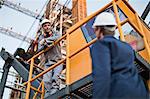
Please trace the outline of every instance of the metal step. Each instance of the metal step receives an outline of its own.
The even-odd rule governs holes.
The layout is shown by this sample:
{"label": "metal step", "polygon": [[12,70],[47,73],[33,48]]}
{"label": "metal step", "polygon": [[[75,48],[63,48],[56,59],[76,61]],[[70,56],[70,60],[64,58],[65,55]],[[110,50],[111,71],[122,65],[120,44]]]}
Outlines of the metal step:
{"label": "metal step", "polygon": [[146,80],[150,79],[150,76],[149,78],[150,75],[149,76],[150,73],[150,65],[147,61],[143,60],[145,59],[141,57],[143,56],[141,56],[137,53],[135,53],[135,64],[137,68],[139,73],[144,79],[145,80]]}
{"label": "metal step", "polygon": [[[64,99],[71,99],[69,98],[78,99],[83,99],[87,98],[85,99],[90,99],[92,94],[91,95],[92,82],[92,78],[91,74],[87,76],[78,81],[77,81],[74,83],[66,87],[61,90],[60,90],[54,94],[44,99],[55,99],[59,98]],[[69,92],[71,93],[68,93]]]}

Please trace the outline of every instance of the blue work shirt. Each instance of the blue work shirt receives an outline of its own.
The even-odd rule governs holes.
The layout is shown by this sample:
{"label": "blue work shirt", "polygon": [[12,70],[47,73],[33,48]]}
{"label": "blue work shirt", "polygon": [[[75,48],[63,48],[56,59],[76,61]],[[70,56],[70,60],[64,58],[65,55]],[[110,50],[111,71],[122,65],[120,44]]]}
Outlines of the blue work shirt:
{"label": "blue work shirt", "polygon": [[129,44],[126,43],[116,39],[115,37],[111,36],[103,36],[105,37],[101,40],[97,40],[96,43],[93,44],[91,48],[92,66],[93,72],[92,70],[93,82],[93,99],[147,99],[147,95],[148,96],[146,88],[142,79],[138,74],[137,68],[135,67],[134,62],[134,58],[135,58],[133,49],[131,48]]}

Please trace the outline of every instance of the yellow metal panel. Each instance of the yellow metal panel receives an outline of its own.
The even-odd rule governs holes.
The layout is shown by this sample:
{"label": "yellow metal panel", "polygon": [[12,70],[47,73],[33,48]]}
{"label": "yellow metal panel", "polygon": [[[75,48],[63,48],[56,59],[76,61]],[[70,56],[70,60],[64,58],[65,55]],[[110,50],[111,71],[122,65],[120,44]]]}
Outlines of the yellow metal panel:
{"label": "yellow metal panel", "polygon": [[[90,51],[89,48],[84,49],[82,52],[81,52],[71,58],[70,59],[70,84],[82,78],[91,73],[92,70],[91,65]],[[80,28],[79,28],[70,35],[70,40],[69,44],[70,48],[70,54],[71,54],[82,47],[87,44],[85,39]]]}

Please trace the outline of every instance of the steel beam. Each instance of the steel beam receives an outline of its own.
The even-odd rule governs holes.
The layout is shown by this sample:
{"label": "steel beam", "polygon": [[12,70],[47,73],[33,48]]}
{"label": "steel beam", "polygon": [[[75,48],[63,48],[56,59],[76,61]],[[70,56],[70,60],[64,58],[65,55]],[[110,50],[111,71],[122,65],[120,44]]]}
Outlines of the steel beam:
{"label": "steel beam", "polygon": [[[1,58],[2,57],[5,62],[6,65],[7,63],[6,67],[5,64],[4,67],[5,68],[7,68],[6,69],[3,70],[5,70],[5,73],[3,75],[5,76],[1,79],[4,79],[3,82],[0,82],[4,84],[0,86],[5,86],[6,83],[5,82],[7,79],[7,77],[9,69],[8,70],[7,67],[8,68],[7,65],[10,66],[12,66],[19,74],[23,79],[24,81],[28,81],[28,78],[29,72],[17,59],[13,57],[14,56],[5,51],[6,50],[2,48],[1,52],[0,53]],[[39,84],[39,82],[40,81],[36,80],[32,82],[32,86],[38,88]],[[33,97],[34,93],[33,89],[32,91],[31,89],[31,93],[30,97]],[[0,90],[2,90],[1,93],[2,93],[5,91],[1,89],[3,88],[0,87]]]}
{"label": "steel beam", "polygon": [[4,91],[4,90],[6,83],[8,75],[9,70],[10,68],[10,66],[6,61],[3,68],[4,73],[3,71],[2,78],[0,84],[0,99],[2,99]]}

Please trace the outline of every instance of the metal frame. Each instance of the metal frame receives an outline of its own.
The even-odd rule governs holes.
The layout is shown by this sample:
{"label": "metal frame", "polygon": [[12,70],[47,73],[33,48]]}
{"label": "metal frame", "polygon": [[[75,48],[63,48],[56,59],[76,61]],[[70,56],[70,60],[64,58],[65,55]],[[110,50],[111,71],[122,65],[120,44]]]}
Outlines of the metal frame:
{"label": "metal frame", "polygon": [[[92,83],[92,78],[91,74],[89,75],[74,83],[70,85],[69,86],[70,92],[72,93],[68,94],[67,94],[66,90],[67,92],[67,88],[64,88],[56,93],[50,96],[45,98],[46,99],[51,99],[62,98],[68,95],[70,95],[75,92],[73,91],[77,91],[76,90],[81,88],[82,87],[83,87],[88,84]],[[82,97],[81,96],[81,98],[82,98]]]}
{"label": "metal frame", "polygon": [[[69,41],[70,37],[69,39],[70,34],[74,32],[74,31],[80,27],[88,21],[97,15],[101,12],[104,11],[104,10],[112,5],[113,5],[114,10],[116,18],[119,31],[121,38],[122,41],[124,41],[124,36],[123,32],[121,28],[121,23],[118,15],[118,11],[117,6],[121,6],[120,3],[121,3],[127,6],[132,12],[133,15],[134,13],[134,18],[136,19],[137,23],[138,26],[135,25],[137,24],[133,24],[131,19],[127,18],[124,23],[126,23],[128,21],[133,27],[134,28],[141,34],[143,35],[144,42],[145,44],[145,48],[146,48],[149,59],[150,61],[150,50],[147,40],[146,35],[144,33],[143,26],[142,28],[143,25],[140,20],[137,14],[133,9],[127,2],[126,0],[114,0],[96,12],[89,16],[83,20],[79,22],[73,26],[68,30],[66,35],[63,36],[52,45],[54,45],[58,43],[63,39],[67,38],[67,44],[69,44]],[[67,94],[69,94],[72,89],[69,87],[71,83],[70,82],[70,58],[72,57],[83,50],[88,47],[96,41],[96,39],[93,40],[81,48],[77,50],[72,54],[70,55],[69,49],[71,48],[67,45],[67,58],[61,60],[52,66],[50,67],[46,70],[42,72],[33,78],[32,79],[32,75],[34,59],[35,58],[40,55],[46,51],[47,51],[51,48],[47,48],[47,49],[40,52],[31,58],[28,62],[31,61],[30,72],[30,73],[29,77],[28,82],[25,83],[25,85],[28,84],[26,92],[27,93],[26,95],[26,99],[30,98],[29,97],[31,85],[31,82],[38,78],[39,77],[43,75],[57,66],[62,63],[66,61],[66,70],[67,68],[66,79],[67,88],[66,91],[67,89]]]}
{"label": "metal frame", "polygon": [[145,20],[147,16],[150,11],[150,0],[146,7],[144,11],[141,16],[142,19]]}
{"label": "metal frame", "polygon": [[150,69],[150,64],[142,58],[142,56],[137,53],[135,53],[136,59],[142,63],[144,67],[145,66],[149,71]]}
{"label": "metal frame", "polygon": [[[81,52],[83,50],[88,47],[96,41],[98,39],[95,39],[93,40],[77,50],[72,54],[71,55],[69,51],[70,47],[70,46],[67,45],[67,58],[61,60],[52,66],[50,67],[46,70],[37,75],[38,76],[33,77],[32,73],[33,71],[34,62],[34,58],[35,58],[45,52],[49,50],[50,48],[50,47],[45,50],[43,50],[37,54],[32,57],[28,62],[30,62],[30,72],[28,78],[28,82],[25,83],[25,86],[27,83],[26,98],[27,99],[28,99],[30,95],[30,91],[31,89],[36,91],[37,92],[41,93],[41,98],[43,99],[44,97],[44,84],[45,83],[41,82],[41,86],[37,89],[36,88],[32,86],[32,82],[38,78],[39,77],[43,75],[57,66],[66,61],[66,67],[67,71],[66,76],[67,79],[66,80],[67,87],[61,91],[57,92],[56,95],[52,95],[52,97],[57,98],[53,96],[56,96],[62,94],[72,94],[72,91],[74,91],[81,87],[82,85],[86,85],[87,84],[86,79],[89,81],[88,77],[84,77],[84,78],[71,84],[70,79],[70,58]],[[137,24],[133,23],[132,24],[132,20],[128,18],[124,21],[122,22],[124,23],[129,22],[133,27],[137,31],[142,35],[144,40],[145,46],[149,60],[150,60],[150,49],[147,40],[146,34],[144,34],[143,24],[142,24],[140,19],[137,14],[133,9],[127,2],[126,0],[114,0],[108,4],[101,9],[89,16],[83,20],[79,22],[73,26],[68,30],[66,35],[62,36],[60,39],[53,43],[55,44],[52,45],[58,44],[61,40],[66,38],[67,40],[67,44],[69,44],[70,34],[72,33],[88,21],[97,15],[104,10],[112,5],[113,5],[114,10],[116,18],[119,31],[121,37],[121,41],[122,39],[124,42],[124,37],[123,32],[121,28],[122,24],[119,19],[117,6],[121,6],[120,3],[126,4],[127,7],[134,13],[134,17],[136,20]],[[10,64],[13,65],[16,69],[18,68],[14,66],[17,64],[19,64],[20,67],[20,63],[14,59],[11,55],[9,56],[9,54],[5,54],[6,56],[2,58],[5,60],[7,60],[8,57],[11,57],[9,60],[13,59],[13,63]],[[40,91],[40,87],[42,87],[42,91]],[[18,69],[20,70],[19,66]],[[3,56],[5,55],[0,55]],[[20,74],[22,74],[21,72]],[[58,94],[59,92],[60,94]],[[137,25],[139,26],[136,26]],[[23,75],[24,77],[24,74]]]}
{"label": "metal frame", "polygon": [[[53,98],[51,99],[58,98],[63,98],[67,96],[68,96],[72,97],[70,95],[73,93],[78,96],[79,96],[78,99],[89,99],[93,97],[91,96],[88,97],[83,94],[79,92],[78,93],[78,89],[80,89],[86,86],[87,85],[92,84],[92,75],[91,74],[74,83],[70,85],[69,84],[70,94],[67,94],[66,92],[67,88],[65,88],[50,96],[45,99],[49,99]],[[150,64],[145,61],[138,53],[135,53],[135,57],[136,55],[135,60],[135,61],[143,67],[147,69],[146,70],[150,72]]]}
{"label": "metal frame", "polygon": [[5,63],[3,69],[4,70],[0,84],[0,99],[2,99],[4,91],[4,90],[6,83],[8,75],[9,70],[11,66],[9,65],[11,64]]}
{"label": "metal frame", "polygon": [[139,73],[145,81],[148,80],[150,80],[150,74],[149,76],[150,72],[150,64],[146,61],[137,53],[135,53],[135,60],[138,64],[140,66],[137,67],[139,71]]}
{"label": "metal frame", "polygon": [[[6,50],[2,48],[1,52],[0,53],[1,58],[2,57],[5,62],[5,64],[3,68],[4,68],[8,67],[7,68],[9,67],[5,66],[6,64],[13,67],[26,82],[28,79],[28,74],[29,76],[27,69],[19,62],[17,62],[19,61],[12,56],[12,55],[5,51]],[[3,73],[4,77],[1,79],[1,83],[3,83],[4,84],[3,88],[1,86],[0,90],[1,88],[0,93],[2,93],[5,91],[1,90],[5,87],[5,85],[4,80],[5,82],[7,78],[7,75],[4,75],[7,73]],[[36,79],[32,84],[34,87],[38,87],[39,83],[40,82]],[[30,97],[32,97],[34,92],[32,89],[31,92]]]}

